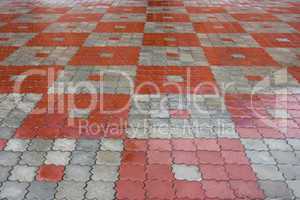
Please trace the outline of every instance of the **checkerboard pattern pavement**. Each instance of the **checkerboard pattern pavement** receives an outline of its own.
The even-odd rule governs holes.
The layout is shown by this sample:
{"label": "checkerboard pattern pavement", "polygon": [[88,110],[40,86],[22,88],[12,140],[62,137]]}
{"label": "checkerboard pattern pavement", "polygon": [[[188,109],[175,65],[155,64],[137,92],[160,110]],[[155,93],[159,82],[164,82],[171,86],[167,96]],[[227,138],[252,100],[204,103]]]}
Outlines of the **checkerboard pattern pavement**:
{"label": "checkerboard pattern pavement", "polygon": [[211,0],[73,0],[48,1],[40,0],[0,0],[0,199],[13,200],[200,200],[261,200],[265,199],[300,200],[300,2],[296,0],[261,1],[249,0],[239,1]]}

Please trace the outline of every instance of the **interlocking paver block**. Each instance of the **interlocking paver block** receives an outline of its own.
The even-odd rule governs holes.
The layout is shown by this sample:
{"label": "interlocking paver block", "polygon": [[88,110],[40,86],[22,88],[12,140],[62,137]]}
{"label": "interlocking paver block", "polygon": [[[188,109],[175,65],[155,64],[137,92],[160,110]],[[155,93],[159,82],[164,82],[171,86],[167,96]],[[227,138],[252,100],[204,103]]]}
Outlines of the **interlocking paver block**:
{"label": "interlocking paver block", "polygon": [[8,177],[10,174],[9,173],[11,169],[11,167],[5,166],[0,166],[0,182],[2,182],[6,181]]}
{"label": "interlocking paver block", "polygon": [[36,173],[36,167],[29,167],[25,165],[16,165],[11,172],[11,177],[10,175],[9,180],[16,181],[25,182],[29,182],[33,181]]}
{"label": "interlocking paver block", "polygon": [[78,139],[76,146],[76,150],[81,151],[94,151],[94,152],[98,150],[99,146],[99,141],[95,140],[88,140],[80,139],[79,141]]}
{"label": "interlocking paver block", "polygon": [[265,139],[264,141],[268,146],[270,150],[288,151],[292,151],[292,149],[290,145],[284,140],[269,139]]}
{"label": "interlocking paver block", "polygon": [[118,168],[116,166],[102,165],[96,165],[93,167],[92,174],[93,174],[92,179],[96,181],[104,181],[113,182],[117,180],[118,176]]}
{"label": "interlocking paver block", "polygon": [[33,139],[30,144],[28,148],[29,151],[48,151],[50,150],[52,146],[52,142],[54,141],[50,140],[36,139],[35,139]]}
{"label": "interlocking paver block", "polygon": [[298,139],[289,139],[287,140],[290,145],[291,145],[294,150],[300,150],[300,140]]}
{"label": "interlocking paver block", "polygon": [[89,165],[89,166],[94,164],[95,162],[96,153],[94,152],[78,151],[73,151],[71,156],[71,160],[70,163],[76,165]]}
{"label": "interlocking paver block", "polygon": [[117,166],[120,165],[121,159],[121,154],[118,152],[104,151],[100,151],[97,153],[96,164],[113,165]]}
{"label": "interlocking paver block", "polygon": [[263,151],[267,151],[268,149],[267,145],[261,140],[257,139],[242,139],[241,141],[243,145],[244,145],[247,150]]}
{"label": "interlocking paver block", "polygon": [[6,145],[6,146],[5,150],[8,151],[22,151],[20,152],[26,151],[27,145],[28,147],[29,140],[15,139],[10,139]]}
{"label": "interlocking paver block", "polygon": [[27,151],[22,154],[21,159],[19,163],[22,165],[37,166],[39,166],[43,164],[45,157],[46,153],[44,152]]}
{"label": "interlocking paver block", "polygon": [[62,151],[73,151],[75,147],[75,142],[76,142],[75,140],[65,139],[56,139],[53,146],[53,150]]}
{"label": "interlocking paver block", "polygon": [[105,138],[101,140],[101,150],[106,151],[122,151],[123,149],[123,144],[122,140],[109,139],[105,139]]}
{"label": "interlocking paver block", "polygon": [[89,180],[90,174],[90,167],[86,166],[74,165],[68,165],[67,167],[66,165],[65,171],[64,180],[73,181],[81,181],[83,182]]}
{"label": "interlocking paver block", "polygon": [[300,181],[298,180],[294,180],[296,181],[287,181],[287,183],[289,187],[293,192],[293,193],[297,199],[298,198],[300,197],[300,192],[299,190],[300,186]]}
{"label": "interlocking paver block", "polygon": [[23,200],[26,193],[27,192],[26,189],[28,187],[29,183],[22,183],[11,181],[7,181],[9,182],[5,182],[0,189],[0,197],[1,199],[16,200]]}
{"label": "interlocking paver block", "polygon": [[272,198],[279,198],[288,199],[292,199],[293,197],[291,190],[290,190],[285,182],[279,181],[259,181],[260,186],[264,191],[267,197]]}
{"label": "interlocking paver block", "polygon": [[48,151],[50,152],[47,152],[45,163],[46,164],[64,165],[67,165],[69,161],[70,157],[70,153],[68,152],[52,151]]}
{"label": "interlocking paver block", "polygon": [[286,179],[291,180],[298,180],[300,177],[300,166],[297,166],[289,164],[285,164],[281,165],[278,165],[278,166],[280,170],[283,174]]}
{"label": "interlocking paver block", "polygon": [[3,139],[7,139],[11,138],[14,134],[15,130],[14,128],[4,127],[0,127],[0,138]]}
{"label": "interlocking paver block", "polygon": [[275,180],[273,181],[280,180],[284,180],[284,178],[282,174],[279,170],[277,166],[275,165],[252,165],[252,167],[255,172],[257,176],[260,180]]}
{"label": "interlocking paver block", "polygon": [[26,194],[26,199],[31,200],[37,200],[35,199],[44,200],[50,200],[54,199],[54,196],[56,191],[55,189],[57,185],[56,186],[56,183],[43,182],[35,181],[33,182],[32,182],[27,190],[29,191],[27,195]]}
{"label": "interlocking paver block", "polygon": [[85,189],[84,191],[85,184],[86,186],[85,182],[64,181],[63,181],[59,183],[57,188],[57,192],[55,195],[56,198],[61,200],[66,199],[74,200],[79,199],[83,199],[84,197]]}
{"label": "interlocking paver block", "polygon": [[175,178],[178,180],[197,181],[200,181],[201,179],[201,174],[198,167],[197,166],[193,166],[183,165],[174,164],[173,166],[172,164],[172,170],[175,175]]}
{"label": "interlocking paver block", "polygon": [[12,166],[16,165],[18,161],[20,158],[21,153],[17,152],[1,151],[0,152],[0,165],[8,166]]}
{"label": "interlocking paver block", "polygon": [[114,188],[114,184],[110,182],[94,181],[89,181],[86,188],[87,192],[86,197],[89,199],[100,199],[113,200],[114,198],[115,191]]}
{"label": "interlocking paver block", "polygon": [[269,164],[273,165],[277,163],[275,161],[274,159],[268,151],[246,151],[246,153],[251,162],[251,163],[262,164]]}
{"label": "interlocking paver block", "polygon": [[277,163],[282,164],[292,164],[299,165],[300,163],[300,158],[296,156],[297,155],[293,152],[276,151],[271,151],[272,156],[273,156]]}
{"label": "interlocking paver block", "polygon": [[59,182],[62,178],[64,174],[64,166],[60,166],[51,164],[52,165],[42,165],[39,169],[37,174],[36,179],[40,181],[55,182]]}

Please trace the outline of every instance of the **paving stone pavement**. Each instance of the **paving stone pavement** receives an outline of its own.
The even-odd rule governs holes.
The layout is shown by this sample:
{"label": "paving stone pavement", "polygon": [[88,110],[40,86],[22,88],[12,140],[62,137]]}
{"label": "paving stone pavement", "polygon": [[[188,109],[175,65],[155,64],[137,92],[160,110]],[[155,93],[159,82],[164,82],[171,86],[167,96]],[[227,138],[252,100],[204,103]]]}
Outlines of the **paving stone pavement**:
{"label": "paving stone pavement", "polygon": [[230,1],[218,0],[80,0],[73,1],[12,0],[0,0],[0,200],[184,200],[230,200],[300,200],[300,4],[299,0]]}

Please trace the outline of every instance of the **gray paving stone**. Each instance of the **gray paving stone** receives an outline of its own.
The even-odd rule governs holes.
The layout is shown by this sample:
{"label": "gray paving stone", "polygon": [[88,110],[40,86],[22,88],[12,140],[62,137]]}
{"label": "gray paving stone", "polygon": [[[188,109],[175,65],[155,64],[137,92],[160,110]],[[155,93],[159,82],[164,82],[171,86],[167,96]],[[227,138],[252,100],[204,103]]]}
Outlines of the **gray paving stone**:
{"label": "gray paving stone", "polygon": [[290,189],[292,190],[295,197],[300,198],[300,180],[296,180],[292,181],[287,181],[287,183]]}
{"label": "gray paving stone", "polygon": [[287,151],[292,151],[292,149],[290,145],[285,141],[287,140],[271,139],[264,139],[264,141],[268,146],[270,150],[274,150]]}
{"label": "gray paving stone", "polygon": [[6,181],[9,175],[10,175],[9,172],[12,168],[7,166],[0,166],[0,182],[2,182]]}
{"label": "gray paving stone", "polygon": [[47,152],[45,163],[46,164],[63,165],[67,165],[69,161],[70,157],[70,152],[51,151]]}
{"label": "gray paving stone", "polygon": [[295,154],[298,160],[300,160],[300,151],[294,151]]}
{"label": "gray paving stone", "polygon": [[112,139],[107,139],[105,138],[101,140],[101,150],[106,151],[123,151],[123,142],[122,140]]}
{"label": "gray paving stone", "polygon": [[277,181],[259,181],[259,184],[260,186],[263,190],[266,196],[270,198],[288,199],[292,199],[293,197],[291,190],[290,190],[285,182]]}
{"label": "gray paving stone", "polygon": [[25,182],[29,182],[33,181],[34,177],[35,177],[35,173],[37,169],[36,167],[31,167],[24,165],[16,165],[11,172],[11,177],[10,175],[9,180],[16,181]]}
{"label": "gray paving stone", "polygon": [[38,166],[42,165],[44,161],[46,153],[44,152],[26,151],[28,152],[24,152],[21,157],[20,163],[21,165]]}
{"label": "gray paving stone", "polygon": [[27,186],[28,188],[29,183],[22,183],[11,181],[7,181],[9,182],[4,182],[0,189],[0,199],[7,200],[24,200],[24,197],[27,191],[26,190]]}
{"label": "gray paving stone", "polygon": [[300,150],[300,139],[287,139],[288,143],[291,145],[294,150]]}
{"label": "gray paving stone", "polygon": [[89,182],[88,182],[86,190],[87,190],[86,197],[90,200],[90,199],[109,200],[113,200],[115,192],[114,185],[112,182],[94,181],[91,181]]}
{"label": "gray paving stone", "polygon": [[174,174],[176,179],[178,180],[195,181],[201,181],[201,174],[198,167],[193,165],[175,164],[172,165],[172,170]]}
{"label": "gray paving stone", "polygon": [[72,154],[70,163],[76,165],[93,165],[95,164],[95,160],[96,154],[95,152],[76,151],[73,151]]}
{"label": "gray paving stone", "polygon": [[296,180],[300,179],[300,166],[287,164],[282,164],[284,165],[278,165],[278,166],[280,170],[283,174],[286,179],[291,180]]}
{"label": "gray paving stone", "polygon": [[75,143],[76,141],[72,139],[57,139],[54,141],[53,150],[60,151],[73,151],[75,148]]}
{"label": "gray paving stone", "polygon": [[86,22],[66,22],[64,23],[60,22],[55,22],[48,26],[44,31],[45,32],[53,32],[51,33],[58,32],[72,32],[76,33],[87,32],[91,33],[93,29],[94,30],[97,24],[98,23]]}
{"label": "gray paving stone", "polygon": [[247,150],[263,151],[267,151],[268,149],[268,148],[264,142],[262,140],[258,139],[241,139],[241,141],[244,146]]}
{"label": "gray paving stone", "polygon": [[117,166],[101,165],[95,165],[92,170],[92,179],[95,181],[102,181],[113,182],[117,180],[118,176],[118,168]]}
{"label": "gray paving stone", "polygon": [[57,192],[55,196],[57,200],[66,200],[64,199],[71,200],[77,200],[84,199],[84,195],[85,191],[84,188],[86,184],[87,183],[81,182],[67,181],[63,181],[59,183],[57,188]]}
{"label": "gray paving stone", "polygon": [[30,186],[28,189],[29,192],[28,193],[26,196],[26,200],[52,200],[54,199],[54,195],[56,191],[55,189],[57,185],[56,183],[46,182],[32,181],[34,182],[31,182]]}
{"label": "gray paving stone", "polygon": [[28,147],[29,140],[17,139],[9,139],[7,143],[5,149],[7,151],[22,151],[20,152],[26,151],[27,145]]}
{"label": "gray paving stone", "polygon": [[119,166],[121,161],[121,156],[120,152],[103,151],[99,151],[97,154],[96,163],[97,164],[112,165]]}
{"label": "gray paving stone", "polygon": [[257,176],[260,180],[284,180],[284,178],[282,174],[278,169],[277,166],[273,165],[258,165],[254,164],[256,165],[252,165],[252,167]]}
{"label": "gray paving stone", "polygon": [[0,138],[3,139],[9,139],[13,136],[15,132],[15,128],[4,127],[0,127]]}
{"label": "gray paving stone", "polygon": [[16,165],[20,157],[21,153],[17,152],[0,151],[0,165],[8,166],[12,166]]}
{"label": "gray paving stone", "polygon": [[250,159],[251,163],[259,164],[263,164],[268,165],[268,164],[273,165],[277,163],[275,161],[269,152],[267,151],[246,151],[247,157]]}
{"label": "gray paving stone", "polygon": [[52,145],[53,141],[51,140],[35,139],[33,139],[30,144],[28,148],[29,151],[47,151],[51,150]]}
{"label": "gray paving stone", "polygon": [[271,151],[272,156],[273,156],[277,163],[282,164],[296,164],[300,165],[300,158],[297,158],[294,152],[290,152],[276,151]]}
{"label": "gray paving stone", "polygon": [[94,152],[98,150],[99,148],[99,141],[97,140],[89,140],[81,139],[77,141],[76,150],[83,151],[94,151]]}
{"label": "gray paving stone", "polygon": [[64,180],[71,181],[85,181],[89,180],[90,174],[90,169],[92,169],[88,166],[72,165],[68,165],[65,170],[65,173]]}
{"label": "gray paving stone", "polygon": [[[7,57],[3,63],[6,65],[18,66],[31,65],[66,65],[74,54],[78,51],[78,47],[39,47],[33,46],[35,47],[22,46],[15,51],[8,57]],[[47,57],[41,57],[43,58],[35,56],[40,53],[47,54]],[[56,23],[52,24],[53,25]]]}

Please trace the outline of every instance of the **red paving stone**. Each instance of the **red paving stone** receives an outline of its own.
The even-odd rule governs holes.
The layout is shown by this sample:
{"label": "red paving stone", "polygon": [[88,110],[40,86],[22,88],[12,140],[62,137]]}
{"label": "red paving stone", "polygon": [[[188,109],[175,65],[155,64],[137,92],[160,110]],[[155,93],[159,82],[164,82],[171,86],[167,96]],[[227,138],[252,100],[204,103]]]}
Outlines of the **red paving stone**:
{"label": "red paving stone", "polygon": [[300,34],[298,33],[270,33],[256,33],[258,34],[253,34],[254,39],[262,46],[264,47],[283,48],[281,47],[290,48],[299,48],[300,46]]}
{"label": "red paving stone", "polygon": [[16,14],[0,14],[0,21],[3,22],[9,22],[18,17],[20,15]]}
{"label": "red paving stone", "polygon": [[179,33],[166,33],[168,34],[162,33],[158,33],[152,34],[146,33],[145,32],[144,37],[143,45],[148,46],[194,46],[200,46],[199,40],[195,34],[183,33],[177,34]]}
{"label": "red paving stone", "polygon": [[9,23],[5,25],[0,27],[0,32],[7,33],[12,33],[10,32],[17,33],[36,33],[41,32],[50,24],[44,23]]}
{"label": "red paving stone", "polygon": [[69,64],[74,65],[136,65],[138,61],[139,49],[140,48],[130,47],[82,47],[72,59]]}
{"label": "red paving stone", "polygon": [[144,29],[144,23],[142,22],[100,22],[94,31],[96,32],[117,33],[143,33]]}
{"label": "red paving stone", "polygon": [[[96,138],[100,136],[121,138],[124,133],[124,123],[128,116],[128,109],[121,109],[128,104],[128,95],[113,95],[105,94],[104,96],[100,95],[81,94],[75,95],[58,95],[52,95],[46,96],[40,101],[32,112],[25,120],[20,128],[16,131],[16,136],[22,138],[35,138],[35,137],[47,139],[53,139],[59,137],[66,137],[77,138],[81,137],[92,138]],[[74,118],[68,114],[73,109],[84,108],[88,108],[90,104],[88,99],[92,100],[93,99],[99,102],[90,112],[89,118]],[[96,124],[95,129],[91,128],[84,128],[89,124]],[[115,112],[115,114],[111,114],[110,112]],[[104,110],[100,107],[104,106]],[[50,102],[54,104],[47,104]]]}
{"label": "red paving stone", "polygon": [[278,66],[278,62],[274,61],[272,57],[263,50],[265,49],[257,48],[237,48],[229,47],[225,48],[221,47],[216,47],[218,48],[204,48],[205,53],[208,59],[208,62],[213,65],[237,66],[254,66],[252,65],[261,66]]}
{"label": "red paving stone", "polygon": [[84,42],[88,36],[90,34],[82,33],[41,33],[35,37],[26,44],[29,46],[81,46]]}
{"label": "red paving stone", "polygon": [[146,13],[146,8],[144,7],[138,7],[122,6],[117,6],[113,7],[110,7],[107,11],[107,12],[112,13]]}
{"label": "red paving stone", "polygon": [[198,23],[194,23],[194,28],[196,32],[201,33],[244,33],[245,31],[239,23],[233,22],[232,23],[226,22],[200,22]]}
{"label": "red paving stone", "polygon": [[62,180],[64,173],[64,166],[48,165],[44,165],[39,168],[37,176],[37,180],[41,181],[56,182],[60,182],[58,181]]}
{"label": "red paving stone", "polygon": [[63,14],[67,12],[67,11],[71,9],[68,7],[53,7],[55,8],[51,7],[40,7],[36,6],[38,7],[33,8],[31,12],[31,13],[36,14],[46,14],[44,13],[51,14]]}
{"label": "red paving stone", "polygon": [[0,151],[1,151],[5,148],[7,141],[3,139],[0,139]]}
{"label": "red paving stone", "polygon": [[16,47],[0,47],[0,62],[3,61],[11,54],[16,50],[19,48]]}
{"label": "red paving stone", "polygon": [[196,14],[199,13],[224,13],[227,11],[224,8],[220,7],[215,7],[209,6],[211,7],[186,7],[186,8],[189,14],[190,13]]}
{"label": "red paving stone", "polygon": [[66,14],[62,16],[61,16],[58,21],[61,22],[98,22],[100,20],[103,15],[99,14]]}
{"label": "red paving stone", "polygon": [[31,66],[11,67],[1,66],[0,71],[0,93],[10,93],[15,92],[18,87],[18,92],[23,93],[46,93],[48,89],[54,82],[58,76],[61,71],[62,67],[57,66],[55,67],[49,67],[41,66],[37,67]]}
{"label": "red paving stone", "polygon": [[231,16],[232,16],[236,19],[240,21],[254,22],[258,22],[263,21],[261,22],[268,21],[280,21],[279,19],[271,14],[266,14],[250,13],[240,13],[236,14],[231,14]]}
{"label": "red paving stone", "polygon": [[[144,66],[146,67],[138,67],[135,83],[136,87],[136,93],[141,94],[171,93],[169,92],[180,94],[186,93],[199,94],[215,94],[215,81],[214,76],[210,69],[206,67],[202,67],[198,69],[191,67],[184,68],[172,66],[170,67],[162,67],[158,70],[157,67]],[[178,81],[167,78],[173,76],[180,79]],[[148,83],[155,83],[151,84]]]}
{"label": "red paving stone", "polygon": [[152,22],[190,22],[189,16],[185,14],[177,13],[151,13],[147,15],[147,21]]}

